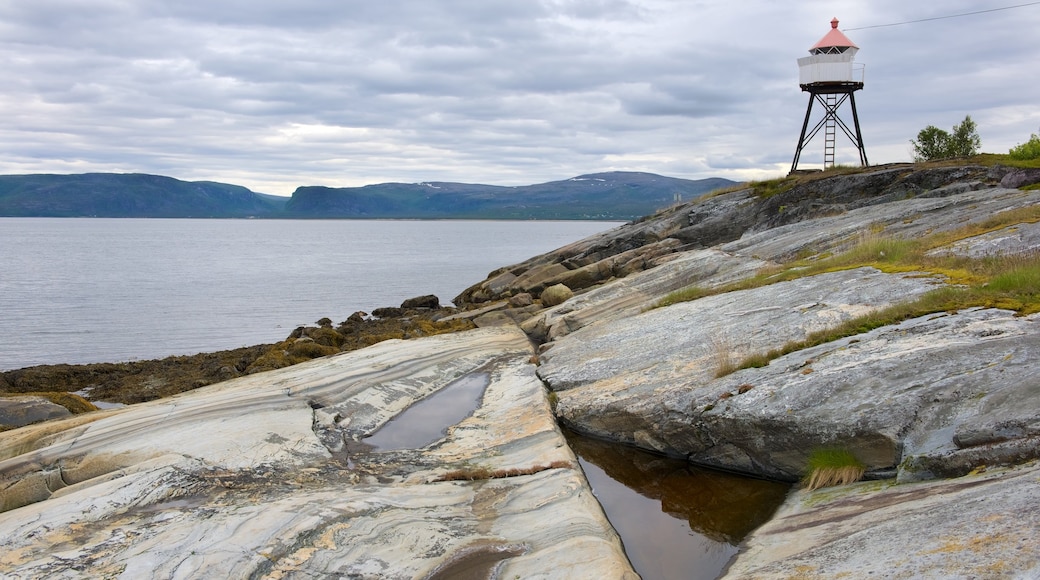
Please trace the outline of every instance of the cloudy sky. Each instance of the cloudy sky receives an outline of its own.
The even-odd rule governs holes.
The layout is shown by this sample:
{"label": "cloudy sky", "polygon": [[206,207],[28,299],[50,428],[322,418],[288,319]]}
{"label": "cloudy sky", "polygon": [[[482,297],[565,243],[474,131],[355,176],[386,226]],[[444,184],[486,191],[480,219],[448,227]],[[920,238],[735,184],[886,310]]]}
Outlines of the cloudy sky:
{"label": "cloudy sky", "polygon": [[[453,181],[507,185],[539,183],[598,171],[636,170],[692,179],[718,176],[741,180],[781,176],[789,169],[808,98],[798,87],[797,59],[828,31],[831,17],[861,49],[856,60],[866,65],[865,89],[856,96],[870,163],[909,161],[911,139],[928,124],[949,130],[969,113],[977,123],[984,151],[1002,153],[1040,130],[1040,2],[946,0],[942,2],[709,0],[5,0],[0,3],[0,173],[139,172],[240,184],[259,192],[288,195],[299,185],[353,186],[390,181]],[[823,162],[819,138],[803,153],[802,166]],[[849,141],[839,140],[838,162],[859,160]]]}

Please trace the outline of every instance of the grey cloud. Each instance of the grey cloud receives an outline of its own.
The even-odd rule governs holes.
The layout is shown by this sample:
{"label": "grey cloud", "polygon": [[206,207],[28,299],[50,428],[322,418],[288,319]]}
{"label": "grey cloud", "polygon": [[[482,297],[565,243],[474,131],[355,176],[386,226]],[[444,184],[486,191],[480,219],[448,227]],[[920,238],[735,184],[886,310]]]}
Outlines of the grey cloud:
{"label": "grey cloud", "polygon": [[[860,25],[930,16],[948,10],[885,0],[870,4],[812,1],[789,6],[764,1],[679,3],[668,0],[401,0],[328,2],[324,0],[179,1],[38,0],[0,4],[0,55],[8,72],[0,81],[0,106],[12,112],[0,126],[0,172],[119,170],[161,173],[185,179],[223,179],[280,194],[309,183],[356,185],[378,181],[442,180],[518,184],[608,169],[657,171],[684,177],[757,177],[786,170],[807,99],[798,88],[796,60],[824,33],[832,16]],[[867,63],[867,88],[858,96],[868,147],[908,156],[903,145],[925,124],[951,125],[970,112],[980,123],[984,149],[995,150],[1023,141],[1040,123],[1030,98],[1038,91],[1029,64],[1040,58],[1032,33],[1040,23],[1040,7],[993,14],[982,27],[970,19],[848,32],[862,48],[858,60]],[[949,11],[971,10],[962,2],[949,4]]]}

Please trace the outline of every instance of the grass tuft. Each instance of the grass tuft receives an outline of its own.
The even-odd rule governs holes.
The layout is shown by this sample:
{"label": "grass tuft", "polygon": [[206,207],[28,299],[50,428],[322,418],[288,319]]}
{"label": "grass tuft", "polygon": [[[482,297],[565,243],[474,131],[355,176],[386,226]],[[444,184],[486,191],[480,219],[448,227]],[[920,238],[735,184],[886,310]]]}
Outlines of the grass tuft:
{"label": "grass tuft", "polygon": [[798,184],[798,180],[794,177],[783,177],[774,179],[762,181],[751,181],[746,185],[752,189],[752,194],[757,197],[765,199],[777,195],[781,194],[791,189]]}
{"label": "grass tuft", "polygon": [[713,293],[709,290],[699,286],[691,286],[670,293],[656,303],[654,307],[663,307],[682,302],[692,301],[712,294]]}
{"label": "grass tuft", "polygon": [[715,375],[717,378],[728,375],[737,370],[729,340],[723,336],[713,336],[710,341],[711,356],[715,363],[716,371]]}
{"label": "grass tuft", "polygon": [[805,480],[805,487],[810,491],[825,487],[845,485],[859,481],[865,472],[865,466],[850,451],[843,449],[819,449],[812,452],[808,460],[807,469],[808,473]]}

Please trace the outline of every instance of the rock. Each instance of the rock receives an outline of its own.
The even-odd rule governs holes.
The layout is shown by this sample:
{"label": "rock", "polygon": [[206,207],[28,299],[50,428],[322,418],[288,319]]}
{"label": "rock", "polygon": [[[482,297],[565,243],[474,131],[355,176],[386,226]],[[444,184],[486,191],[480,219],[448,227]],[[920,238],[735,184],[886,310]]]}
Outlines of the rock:
{"label": "rock", "polygon": [[531,294],[524,292],[510,297],[508,301],[510,306],[515,307],[524,307],[532,305],[534,302],[533,298]]}
{"label": "rock", "polygon": [[1025,186],[1040,183],[1040,168],[1032,168],[1028,169],[1015,169],[1006,174],[1000,181],[1001,187],[1010,188],[1021,188]]}
{"label": "rock", "polygon": [[416,309],[420,308],[433,309],[441,308],[438,297],[434,295],[425,295],[405,300],[401,305],[401,309]]}
{"label": "rock", "polygon": [[[469,566],[507,578],[637,578],[554,421],[545,392],[529,361],[533,352],[526,336],[515,327],[476,330],[407,341],[386,341],[369,348],[237,379],[162,400],[19,429],[0,435],[0,568],[11,577],[80,576],[88,562],[91,576],[164,577],[451,577],[456,568]],[[420,448],[380,452],[365,448],[363,440],[404,409],[461,377],[482,377],[488,383],[479,407],[442,438]],[[483,471],[477,480],[443,480],[453,473],[480,467]]]}
{"label": "rock", "polygon": [[523,323],[524,330],[538,341],[554,340],[591,323],[623,318],[637,314],[649,308],[670,293],[692,285],[711,288],[751,276],[769,263],[760,260],[735,256],[715,250],[697,250],[672,255],[672,259],[654,268],[588,291],[572,298],[562,305],[551,308]]}
{"label": "rock", "polygon": [[888,482],[866,482],[845,487],[793,493],[771,520],[753,533],[722,578],[728,579],[841,578],[1040,578],[1040,559],[1035,548],[1035,538],[1040,529],[1040,511],[1035,508],[1040,499],[1040,466],[1034,464],[933,482],[899,485]]}
{"label": "rock", "polygon": [[554,263],[536,266],[519,275],[509,286],[511,289],[523,292],[528,292],[536,294],[540,293],[549,285],[548,281],[567,273],[569,269],[558,263]]}
{"label": "rock", "polygon": [[942,197],[919,197],[846,210],[815,218],[810,223],[798,222],[774,227],[748,230],[740,239],[720,245],[717,249],[734,254],[774,261],[788,261],[800,256],[844,251],[860,241],[871,231],[880,229],[884,236],[912,238],[988,220],[994,213],[1026,206],[1036,201],[1018,190],[995,188],[988,188]]}
{"label": "rock", "polygon": [[501,311],[493,311],[472,319],[474,323],[478,328],[488,327],[505,326],[516,326],[515,321],[505,313]]}
{"label": "rock", "polygon": [[[746,369],[719,379],[713,378],[718,367],[755,352],[763,352],[849,317],[928,290],[926,280],[882,274],[863,269],[831,274],[693,301],[583,328],[559,340],[542,355],[539,374],[558,394],[557,414],[576,429],[721,468],[792,481],[804,475],[807,456],[815,448],[834,446],[848,448],[873,471],[899,470],[900,481],[962,475],[988,460],[1020,461],[1037,456],[1040,419],[1040,386],[1030,379],[1032,352],[1040,348],[1040,332],[1031,318],[999,310],[976,310],[953,315],[934,315],[786,355],[759,369]],[[967,440],[976,440],[990,429],[1010,437],[983,450],[958,448],[953,435],[963,431]]]}
{"label": "rock", "polygon": [[386,307],[381,307],[373,310],[372,315],[378,318],[386,319],[403,317],[405,313],[404,308]]}
{"label": "rock", "polygon": [[[558,413],[578,428],[602,435],[607,433],[667,453],[686,456],[696,462],[791,480],[801,477],[809,450],[827,446],[848,447],[874,471],[898,467],[900,480],[959,476],[983,464],[1018,462],[1037,457],[1040,416],[1040,387],[1030,380],[1030,352],[1040,347],[1040,336],[1032,317],[1018,317],[1001,310],[977,310],[954,315],[930,316],[788,355],[761,369],[747,369],[717,380],[696,365],[696,354],[677,342],[678,355],[672,358],[643,350],[639,353],[658,363],[652,367],[616,350],[606,356],[597,337],[581,333],[588,350],[578,353],[570,341],[562,341],[543,355],[540,373],[553,388],[574,389],[559,393]],[[586,357],[587,366],[577,373],[560,373],[560,357]],[[711,366],[717,353],[703,353],[701,366]],[[669,375],[668,368],[681,369],[685,377]],[[658,320],[643,320],[648,326],[666,324]],[[787,326],[772,323],[773,332]],[[591,403],[610,399],[609,406]],[[762,385],[753,389],[740,389],[744,385]],[[640,370],[634,378],[628,368]]]}
{"label": "rock", "polygon": [[46,398],[41,396],[5,396],[0,398],[0,427],[10,429],[58,418],[69,417],[72,413],[64,407],[50,401]]}
{"label": "rock", "polygon": [[1023,223],[958,241],[944,247],[927,252],[929,256],[957,255],[975,258],[993,256],[1030,255],[1040,251],[1040,224],[1034,223]]}
{"label": "rock", "polygon": [[562,284],[556,284],[545,289],[540,296],[543,306],[554,306],[562,303],[573,297],[573,292],[566,286]]}
{"label": "rock", "polygon": [[[705,464],[788,480],[800,478],[811,443],[822,445],[836,440],[856,438],[876,469],[894,466],[899,460],[896,444],[887,433],[850,430],[844,414],[827,430],[807,422],[804,412],[792,418],[791,428],[783,427],[788,408],[779,408],[778,419],[760,409],[750,409],[732,423],[744,432],[724,432],[716,417],[726,406],[718,403],[719,394],[738,391],[733,376],[717,381],[713,378],[719,366],[757,352],[763,352],[848,318],[925,291],[932,287],[926,279],[883,274],[869,268],[835,273],[687,302],[582,328],[559,340],[542,355],[539,374],[559,396],[557,414],[580,431],[618,439],[660,452],[690,457]],[[765,389],[757,389],[725,402],[753,399],[772,402]],[[759,385],[770,380],[750,378],[742,371],[740,384]],[[707,405],[715,405],[714,414],[701,415]],[[812,375],[793,374],[800,379]]]}

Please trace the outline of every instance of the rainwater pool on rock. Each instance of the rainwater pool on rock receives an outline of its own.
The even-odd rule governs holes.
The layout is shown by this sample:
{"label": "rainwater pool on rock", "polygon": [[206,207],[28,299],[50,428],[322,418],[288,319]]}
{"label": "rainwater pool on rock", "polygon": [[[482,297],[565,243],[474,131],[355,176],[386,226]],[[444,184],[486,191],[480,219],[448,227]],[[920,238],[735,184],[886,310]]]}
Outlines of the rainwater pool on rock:
{"label": "rainwater pool on rock", "polygon": [[790,485],[696,467],[683,460],[657,455],[624,445],[583,436],[565,429],[564,433],[609,520],[620,536],[632,565],[644,580],[713,580],[721,574],[744,538],[773,514],[785,498]]}
{"label": "rainwater pool on rock", "polygon": [[461,377],[435,393],[412,405],[388,422],[371,436],[362,440],[365,444],[374,447],[376,451],[384,451],[420,448],[443,437],[447,429],[469,416],[478,406],[485,390],[489,383],[489,376],[485,373],[476,373]]}

